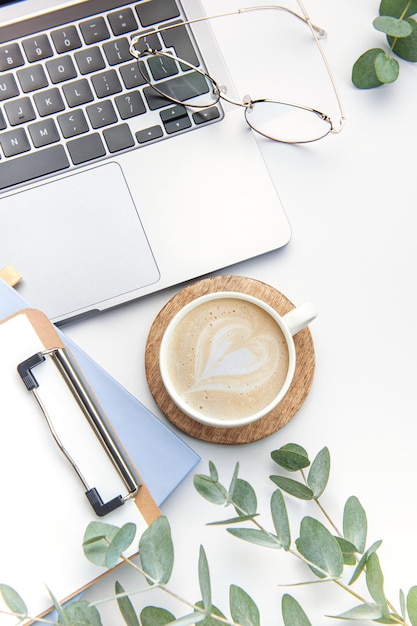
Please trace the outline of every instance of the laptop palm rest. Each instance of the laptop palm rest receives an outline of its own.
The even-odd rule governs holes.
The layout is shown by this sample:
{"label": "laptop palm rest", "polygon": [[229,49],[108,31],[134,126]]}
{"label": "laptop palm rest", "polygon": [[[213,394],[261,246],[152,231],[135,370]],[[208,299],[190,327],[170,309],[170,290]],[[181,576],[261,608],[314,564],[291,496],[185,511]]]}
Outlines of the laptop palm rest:
{"label": "laptop palm rest", "polygon": [[3,200],[0,215],[0,231],[1,235],[0,266],[12,263],[24,277],[18,291],[35,307],[42,308],[51,319],[96,306],[111,298],[157,282],[160,278],[158,269],[122,171],[118,163],[108,163],[12,195]]}

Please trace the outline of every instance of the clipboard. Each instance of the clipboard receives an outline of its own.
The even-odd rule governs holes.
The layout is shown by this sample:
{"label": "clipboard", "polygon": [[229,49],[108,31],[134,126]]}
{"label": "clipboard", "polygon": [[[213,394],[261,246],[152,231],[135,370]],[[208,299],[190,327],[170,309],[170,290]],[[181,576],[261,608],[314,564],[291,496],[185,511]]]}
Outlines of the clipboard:
{"label": "clipboard", "polygon": [[[146,485],[133,466],[109,423],[105,423],[106,434],[133,474],[136,484],[118,505],[95,510],[89,497],[84,495],[82,481],[53,436],[43,408],[48,414],[60,442],[79,468],[86,463],[85,471],[89,481],[93,473],[94,488],[105,505],[117,498],[120,484],[126,486],[116,465],[92,426],[65,378],[61,358],[63,354],[81,378],[82,388],[100,413],[101,408],[62,338],[44,314],[34,309],[23,309],[0,322],[0,456],[2,514],[0,518],[0,537],[8,539],[1,545],[0,581],[14,587],[24,599],[31,616],[38,617],[51,611],[51,602],[48,589],[62,602],[76,595],[101,577],[97,567],[87,561],[82,550],[83,534],[89,522],[104,514],[103,522],[120,526],[128,521],[136,523],[138,537],[160,512]],[[33,390],[25,377],[35,381],[36,398],[32,398]],[[99,488],[94,487],[96,479],[101,483]],[[17,368],[23,363],[20,374]]]}

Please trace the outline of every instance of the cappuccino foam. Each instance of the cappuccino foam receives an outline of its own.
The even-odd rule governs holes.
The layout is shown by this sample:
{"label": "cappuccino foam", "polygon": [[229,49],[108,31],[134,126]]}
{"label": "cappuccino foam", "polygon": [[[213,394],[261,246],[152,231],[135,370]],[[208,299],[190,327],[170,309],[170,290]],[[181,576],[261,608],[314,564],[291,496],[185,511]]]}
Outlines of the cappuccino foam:
{"label": "cappuccino foam", "polygon": [[241,299],[225,297],[204,302],[187,313],[180,321],[170,337],[168,348],[168,371],[173,384],[188,406],[209,418],[230,420],[245,418],[261,410],[275,399],[286,379],[289,365],[289,354],[286,340],[282,330],[269,313],[255,304]]}

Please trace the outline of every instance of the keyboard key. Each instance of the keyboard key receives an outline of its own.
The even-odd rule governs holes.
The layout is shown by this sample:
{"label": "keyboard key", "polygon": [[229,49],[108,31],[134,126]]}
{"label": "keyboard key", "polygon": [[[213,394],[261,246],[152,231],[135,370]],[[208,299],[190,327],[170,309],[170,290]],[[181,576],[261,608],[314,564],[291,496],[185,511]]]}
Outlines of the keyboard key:
{"label": "keyboard key", "polygon": [[[70,165],[63,146],[57,145],[7,161],[0,162],[0,188],[5,189],[14,185],[33,180],[39,177],[54,173],[69,167]],[[3,143],[0,137],[2,145]]]}
{"label": "keyboard key", "polygon": [[53,52],[52,47],[48,38],[46,34],[43,34],[23,41],[22,44],[27,58],[29,62],[33,62],[41,60],[53,56]]}
{"label": "keyboard key", "polygon": [[176,105],[167,110],[161,111],[160,116],[165,128],[166,132],[169,134],[171,134],[191,127],[191,122],[185,107],[180,105]]}
{"label": "keyboard key", "polygon": [[183,25],[179,27],[167,30],[161,34],[164,43],[167,48],[173,47],[177,56],[192,65],[197,66],[199,65],[199,60],[197,56],[193,45],[186,29]]}
{"label": "keyboard key", "polygon": [[137,141],[141,144],[163,137],[163,132],[161,127],[157,125],[137,132],[135,134]]}
{"label": "keyboard key", "polygon": [[129,8],[123,8],[120,10],[115,12],[108,15],[108,19],[112,30],[115,36],[124,34],[136,30],[138,26],[137,22],[132,10]]}
{"label": "keyboard key", "polygon": [[120,125],[112,127],[103,131],[104,138],[106,142],[109,151],[112,153],[132,147],[136,144],[130,130],[128,124],[122,124]]}
{"label": "keyboard key", "polygon": [[132,56],[130,53],[130,45],[129,41],[125,38],[120,38],[120,39],[107,43],[103,45],[103,49],[109,65],[117,65],[132,60]]}
{"label": "keyboard key", "polygon": [[66,55],[61,57],[52,59],[46,63],[47,70],[51,79],[54,84],[60,83],[74,78],[78,75],[77,74],[74,64],[70,56]]}
{"label": "keyboard key", "polygon": [[102,141],[100,135],[96,133],[97,134],[88,135],[78,139],[73,140],[67,143],[67,146],[72,160],[75,165],[87,162],[103,156],[107,153],[106,152]]}
{"label": "keyboard key", "polygon": [[51,37],[56,50],[59,53],[61,53],[76,49],[81,47],[82,45],[81,39],[75,26],[65,26],[65,27],[54,31],[51,33]]}
{"label": "keyboard key", "polygon": [[154,80],[157,81],[163,79],[173,76],[179,73],[179,69],[175,60],[167,56],[160,56],[156,55],[154,56],[150,56],[148,62],[149,68]]}
{"label": "keyboard key", "polygon": [[11,43],[4,46],[0,47],[0,71],[3,71],[15,68],[24,65],[24,59],[20,48],[17,43]]}
{"label": "keyboard key", "polygon": [[49,118],[45,120],[42,120],[33,124],[29,125],[28,129],[33,143],[36,148],[44,147],[45,146],[59,141],[60,137],[55,123],[53,119]]}
{"label": "keyboard key", "polygon": [[8,99],[16,96],[20,93],[15,79],[12,73],[8,73],[10,74],[5,74],[0,76],[0,101]]}
{"label": "keyboard key", "polygon": [[81,79],[64,85],[63,88],[64,95],[67,102],[70,107],[80,106],[81,105],[93,101],[94,97],[91,89],[87,79]]}
{"label": "keyboard key", "polygon": [[194,121],[197,125],[211,121],[220,117],[220,112],[217,107],[213,106],[213,107],[206,108],[196,112],[192,116]]}
{"label": "keyboard key", "polygon": [[[122,78],[124,84],[127,89],[131,89],[146,84],[146,81],[139,69],[138,64],[135,60],[134,62],[128,64],[121,67],[120,71]],[[140,62],[143,69],[144,67],[143,62]]]}
{"label": "keyboard key", "polygon": [[0,109],[0,130],[4,130],[7,126],[5,119]]}
{"label": "keyboard key", "polygon": [[99,47],[94,46],[92,47],[75,53],[75,59],[79,70],[81,74],[85,75],[105,68],[105,62]]}
{"label": "keyboard key", "polygon": [[80,29],[83,37],[86,44],[91,44],[99,42],[110,38],[110,34],[108,30],[107,26],[103,17],[97,17],[80,23]]}
{"label": "keyboard key", "polygon": [[10,125],[14,126],[19,125],[32,120],[36,117],[35,111],[32,104],[30,99],[27,97],[25,97],[20,99],[5,103],[4,108],[6,114],[9,121]]}
{"label": "keyboard key", "polygon": [[[30,144],[26,133],[23,128],[18,128],[5,132],[0,135],[0,143],[5,156],[10,157],[26,152],[30,149]],[[0,180],[1,180],[3,174],[3,170],[0,163],[0,173],[1,171]]]}
{"label": "keyboard key", "polygon": [[34,99],[37,110],[39,115],[43,117],[64,110],[65,105],[60,92],[58,88],[54,88],[38,93],[34,94]]}
{"label": "keyboard key", "polygon": [[144,27],[163,21],[174,18],[179,16],[179,11],[177,6],[175,0],[165,0],[162,2],[159,0],[150,0],[145,2],[141,2],[135,7],[142,25]]}
{"label": "keyboard key", "polygon": [[81,109],[77,109],[67,113],[58,116],[57,120],[62,133],[65,138],[70,138],[84,133],[88,131],[89,127],[84,113]]}
{"label": "keyboard key", "polygon": [[118,93],[122,91],[122,86],[115,70],[110,70],[93,76],[91,80],[92,80],[93,86],[97,96],[100,98],[106,97],[113,94]]}
{"label": "keyboard key", "polygon": [[120,116],[123,119],[128,119],[142,114],[146,112],[146,108],[143,101],[142,97],[138,91],[133,91],[127,94],[124,94],[115,98],[115,102]]}
{"label": "keyboard key", "polygon": [[44,70],[41,65],[37,64],[17,71],[17,76],[23,92],[27,93],[44,88],[44,87],[48,86],[48,80]]}
{"label": "keyboard key", "polygon": [[110,100],[105,100],[95,104],[91,105],[86,108],[86,111],[92,127],[96,129],[115,123],[118,119],[112,103]]}

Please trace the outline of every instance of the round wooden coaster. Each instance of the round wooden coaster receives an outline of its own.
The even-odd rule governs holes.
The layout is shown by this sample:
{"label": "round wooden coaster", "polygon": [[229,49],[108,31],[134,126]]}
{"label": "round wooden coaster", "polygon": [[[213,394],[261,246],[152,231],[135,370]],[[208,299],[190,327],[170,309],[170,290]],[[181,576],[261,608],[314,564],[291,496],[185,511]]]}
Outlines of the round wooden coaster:
{"label": "round wooden coaster", "polygon": [[145,365],[148,384],[156,403],[167,418],[177,427],[188,434],[199,439],[213,443],[234,445],[248,443],[265,438],[283,427],[292,418],[302,405],[311,387],[313,381],[315,361],[313,341],[309,329],[305,328],[294,336],[297,358],[294,379],[285,397],[275,409],[258,421],[239,428],[219,428],[200,424],[187,416],[173,403],[162,382],[159,369],[159,348],[165,328],[174,315],[188,302],[204,294],[219,291],[237,291],[250,294],[263,300],[273,307],[282,315],[295,307],[285,296],[271,286],[257,280],[236,276],[218,276],[199,281],[183,289],[170,300],[159,313],[152,324],[147,341],[145,353]]}

